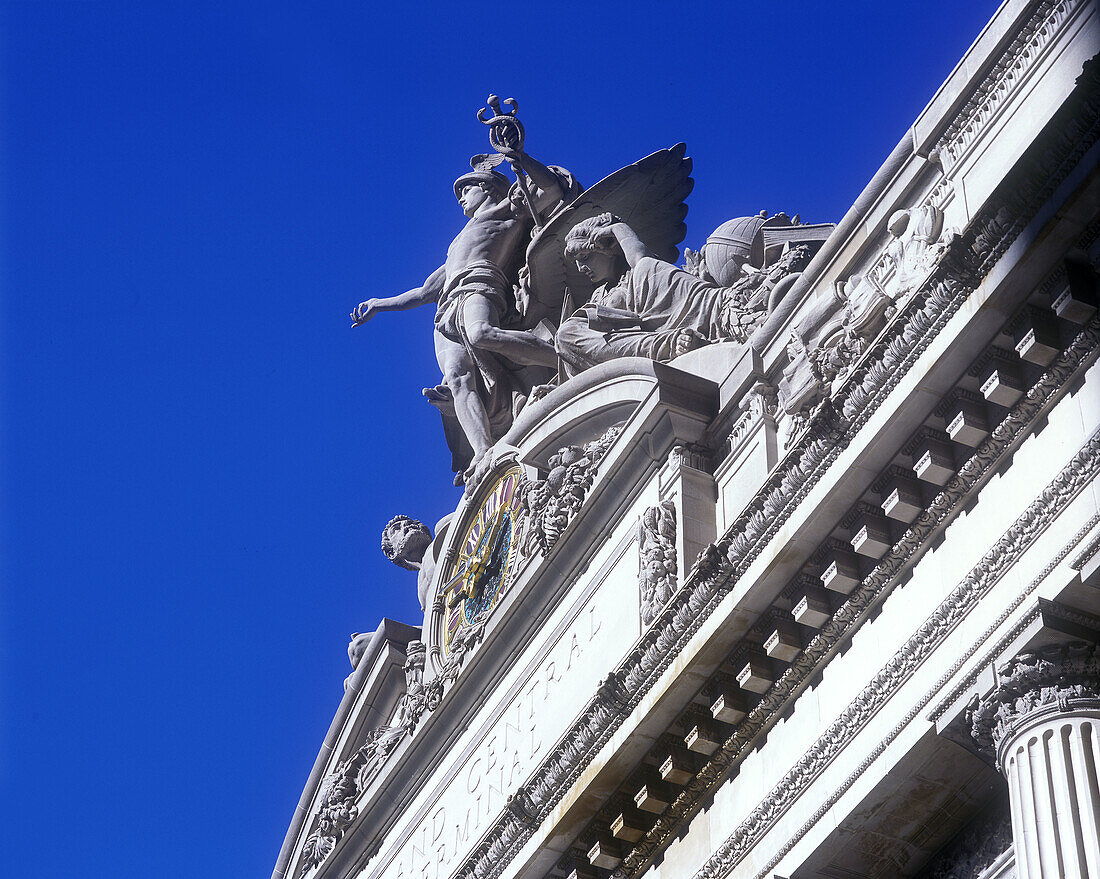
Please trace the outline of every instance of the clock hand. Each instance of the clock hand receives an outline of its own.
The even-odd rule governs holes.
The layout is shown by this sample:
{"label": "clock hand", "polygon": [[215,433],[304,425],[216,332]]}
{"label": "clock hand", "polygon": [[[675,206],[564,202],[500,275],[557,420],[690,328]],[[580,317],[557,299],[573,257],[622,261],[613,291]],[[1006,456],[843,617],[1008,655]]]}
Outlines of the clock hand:
{"label": "clock hand", "polygon": [[491,547],[485,542],[477,547],[480,552],[476,551],[466,558],[467,566],[445,585],[444,590],[461,580],[466,580],[464,588],[456,592],[447,605],[452,608],[461,602],[474,596],[477,590],[477,584],[483,575]]}
{"label": "clock hand", "polygon": [[490,533],[487,551],[491,553],[496,544],[496,540],[500,530],[500,526],[503,520],[504,508],[503,503],[496,511]]}
{"label": "clock hand", "polygon": [[504,526],[506,514],[501,517],[501,522],[496,534],[484,575],[479,581],[479,585],[494,583],[498,585],[497,581],[501,575],[508,553],[509,542],[506,536],[507,530]]}
{"label": "clock hand", "polygon": [[465,567],[462,571],[457,574],[446,583],[443,586],[443,591],[445,591],[457,582],[465,577],[467,573]]}
{"label": "clock hand", "polygon": [[471,563],[468,569],[476,587],[476,581],[480,579],[485,567],[488,564],[499,528],[503,508],[499,508],[490,526],[487,530],[478,546],[478,553],[476,559],[472,559]]}

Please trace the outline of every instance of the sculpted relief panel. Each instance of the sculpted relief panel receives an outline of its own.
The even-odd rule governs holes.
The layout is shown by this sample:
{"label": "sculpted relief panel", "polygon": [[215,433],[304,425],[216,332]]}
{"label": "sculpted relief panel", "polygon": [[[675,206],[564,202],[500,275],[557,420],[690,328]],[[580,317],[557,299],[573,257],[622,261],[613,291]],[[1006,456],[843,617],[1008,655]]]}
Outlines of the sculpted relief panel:
{"label": "sculpted relief panel", "polygon": [[668,602],[677,588],[676,530],[677,524],[675,503],[669,499],[645,510],[639,523],[638,536],[640,558],[639,582],[642,605],[642,622],[648,626]]}
{"label": "sculpted relief panel", "polygon": [[787,344],[788,361],[778,385],[784,439],[787,445],[805,429],[816,408],[851,376],[864,353],[887,324],[905,307],[933,272],[957,235],[953,230],[945,230],[943,212],[929,203],[919,207],[895,212],[888,222],[890,242],[868,269],[837,282],[831,296],[823,297],[808,307],[792,331]]}

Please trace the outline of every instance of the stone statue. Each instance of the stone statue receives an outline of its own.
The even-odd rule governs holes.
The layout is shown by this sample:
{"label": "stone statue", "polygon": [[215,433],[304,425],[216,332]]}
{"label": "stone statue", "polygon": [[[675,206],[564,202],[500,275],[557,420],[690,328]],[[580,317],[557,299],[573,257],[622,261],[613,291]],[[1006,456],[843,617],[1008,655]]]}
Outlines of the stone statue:
{"label": "stone statue", "polygon": [[667,262],[655,258],[633,230],[610,213],[577,224],[567,235],[565,253],[597,288],[588,303],[560,326],[556,341],[567,371],[573,375],[598,363],[620,357],[637,356],[664,361],[706,344],[721,307],[716,287]]}
{"label": "stone statue", "polygon": [[570,376],[599,363],[621,357],[636,356],[665,362],[711,342],[726,340],[744,342],[781,294],[791,287],[797,269],[809,258],[808,246],[788,248],[766,272],[736,264],[736,271],[723,274],[735,281],[727,288],[655,257],[630,226],[608,213],[577,224],[566,236],[565,254],[596,287],[587,304],[562,323],[555,341]]}
{"label": "stone statue", "polygon": [[[672,332],[670,339],[652,340],[638,354],[664,360],[718,338],[740,338],[751,321],[737,297],[727,296],[706,321],[710,335],[684,322],[679,303],[652,303],[638,316],[646,326],[631,327],[629,315],[618,314],[609,302],[588,303],[595,323],[587,323],[584,330],[599,333],[604,325],[616,334],[615,353],[594,358],[577,352],[568,331],[564,345],[554,338],[562,321],[591,299],[597,285],[564,251],[566,236],[574,226],[606,213],[615,214],[650,259],[671,265],[679,256],[678,245],[685,235],[686,198],[694,186],[684,144],[658,151],[606,177],[586,192],[564,168],[542,164],[525,153],[523,126],[516,117],[515,101],[489,96],[489,110],[478,111],[478,119],[488,126],[493,153],[473,157],[470,171],[457,179],[453,189],[469,221],[448,247],[446,261],[419,286],[397,296],[364,300],[351,313],[353,326],[362,325],[381,312],[405,310],[432,303],[436,305],[434,343],[443,382],[423,392],[440,411],[456,477],[470,492],[488,466],[487,451],[506,432],[521,407],[550,387],[550,380],[560,381],[601,360],[630,353],[630,333]],[[673,285],[696,288],[704,283],[682,272]],[[497,169],[504,161],[515,171],[515,184]],[[753,269],[742,273],[739,259],[733,276],[743,282]],[[766,279],[762,276],[744,283],[742,293]],[[756,237],[759,225],[776,225],[779,218],[752,224]]]}
{"label": "stone statue", "polygon": [[[507,178],[494,168],[506,156],[474,156],[471,171],[455,180],[454,191],[469,221],[448,248],[446,262],[420,286],[394,297],[365,300],[351,314],[355,326],[362,325],[381,312],[404,310],[435,302],[435,351],[444,382],[424,394],[441,408],[459,484],[469,475],[495,440],[510,426],[517,397],[524,395],[523,383],[512,374],[514,366],[556,366],[556,355],[548,334],[515,328],[518,318],[513,286],[514,266],[528,242],[533,223],[531,213],[549,214],[580,188],[572,176],[562,169],[548,167],[515,149],[506,158],[525,180],[533,198],[529,209],[517,187],[510,187]],[[452,412],[457,425],[447,421]]]}
{"label": "stone statue", "polygon": [[430,545],[433,538],[430,529],[423,523],[406,515],[399,515],[391,519],[382,532],[381,547],[384,555],[393,563],[407,570],[420,571],[425,553]]}
{"label": "stone statue", "polygon": [[[382,531],[381,546],[384,555],[395,564],[405,569],[417,572],[417,592],[421,608],[424,609],[428,591],[434,578],[437,561],[433,553],[429,552],[433,539],[432,531],[423,523],[408,516],[400,515],[393,518]],[[442,534],[452,516],[447,516],[437,524],[437,528]]]}

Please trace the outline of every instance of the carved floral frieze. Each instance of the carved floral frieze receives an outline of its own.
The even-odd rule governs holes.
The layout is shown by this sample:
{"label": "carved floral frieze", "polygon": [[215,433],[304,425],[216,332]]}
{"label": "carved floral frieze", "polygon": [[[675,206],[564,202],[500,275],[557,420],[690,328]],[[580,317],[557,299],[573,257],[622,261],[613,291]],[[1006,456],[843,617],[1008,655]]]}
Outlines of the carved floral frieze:
{"label": "carved floral frieze", "polygon": [[614,425],[597,439],[579,446],[573,445],[562,448],[549,459],[549,471],[544,479],[526,480],[520,487],[522,513],[525,524],[520,546],[525,556],[537,552],[544,557],[552,549],[569,523],[580,510],[598,472],[600,463],[622,430],[622,425]]}

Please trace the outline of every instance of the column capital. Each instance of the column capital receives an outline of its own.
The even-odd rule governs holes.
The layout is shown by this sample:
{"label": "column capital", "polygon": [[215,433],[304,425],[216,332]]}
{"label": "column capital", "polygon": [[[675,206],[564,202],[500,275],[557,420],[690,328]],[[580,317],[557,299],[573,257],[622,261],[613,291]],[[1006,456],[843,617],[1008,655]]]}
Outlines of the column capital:
{"label": "column capital", "polygon": [[1100,708],[1100,645],[1084,640],[1045,646],[1019,653],[996,669],[996,686],[987,696],[973,698],[966,712],[966,719],[971,735],[980,748],[990,755],[995,754],[1006,737],[1034,716],[1062,713],[1081,708]]}

